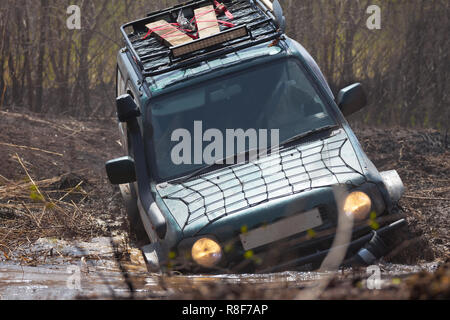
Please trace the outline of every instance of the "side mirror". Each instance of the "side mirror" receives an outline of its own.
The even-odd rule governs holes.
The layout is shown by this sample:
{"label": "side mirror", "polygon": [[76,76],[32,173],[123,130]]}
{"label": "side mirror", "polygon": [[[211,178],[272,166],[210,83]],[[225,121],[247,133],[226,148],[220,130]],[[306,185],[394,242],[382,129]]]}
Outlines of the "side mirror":
{"label": "side mirror", "polygon": [[108,177],[112,185],[118,185],[136,182],[136,178],[135,163],[133,159],[129,157],[123,157],[106,162],[106,169]]}
{"label": "side mirror", "polygon": [[364,108],[367,104],[367,97],[365,92],[361,84],[357,83],[347,87],[341,90],[339,94],[337,99],[337,103],[345,117],[353,114],[359,111]]}
{"label": "side mirror", "polygon": [[137,105],[129,93],[121,96],[116,99],[117,110],[117,114],[119,121],[123,123],[136,118],[140,116],[141,114],[139,109]]}

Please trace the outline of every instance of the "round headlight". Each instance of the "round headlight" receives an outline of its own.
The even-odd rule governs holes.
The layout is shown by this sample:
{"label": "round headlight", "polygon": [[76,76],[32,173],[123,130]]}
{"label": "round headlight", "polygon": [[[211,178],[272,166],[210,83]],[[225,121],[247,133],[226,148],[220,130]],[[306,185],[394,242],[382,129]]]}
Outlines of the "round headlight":
{"label": "round headlight", "polygon": [[222,249],[218,243],[208,238],[202,238],[195,243],[192,248],[192,256],[196,263],[204,267],[210,268],[214,266],[219,263],[222,258]]}
{"label": "round headlight", "polygon": [[368,218],[372,206],[372,202],[370,198],[366,193],[357,191],[359,192],[354,192],[349,195],[346,199],[344,205],[344,210],[345,214],[354,218],[355,220],[360,221]]}

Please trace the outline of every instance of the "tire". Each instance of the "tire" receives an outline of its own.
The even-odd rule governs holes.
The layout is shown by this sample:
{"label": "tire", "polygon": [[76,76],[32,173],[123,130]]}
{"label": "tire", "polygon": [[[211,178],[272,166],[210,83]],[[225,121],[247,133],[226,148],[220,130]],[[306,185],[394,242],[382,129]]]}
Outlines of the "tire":
{"label": "tire", "polygon": [[137,203],[137,194],[135,188],[133,184],[126,184],[120,186],[121,193],[124,201],[125,207],[130,228],[130,233],[131,237],[135,237],[138,244],[143,243],[147,244],[151,242],[150,241],[143,225],[140,215]]}

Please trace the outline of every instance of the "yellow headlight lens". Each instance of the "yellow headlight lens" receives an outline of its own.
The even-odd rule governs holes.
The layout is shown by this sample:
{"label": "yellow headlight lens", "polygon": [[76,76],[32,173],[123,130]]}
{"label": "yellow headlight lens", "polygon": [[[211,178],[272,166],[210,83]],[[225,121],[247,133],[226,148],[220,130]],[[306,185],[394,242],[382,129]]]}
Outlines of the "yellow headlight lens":
{"label": "yellow headlight lens", "polygon": [[349,195],[346,199],[344,206],[344,211],[348,216],[352,216],[355,220],[360,221],[368,218],[372,206],[372,202],[369,196],[363,192],[354,192]]}
{"label": "yellow headlight lens", "polygon": [[207,238],[202,238],[195,243],[192,248],[192,256],[196,263],[204,267],[210,268],[214,266],[219,263],[222,258],[222,250],[219,244],[212,240]]}

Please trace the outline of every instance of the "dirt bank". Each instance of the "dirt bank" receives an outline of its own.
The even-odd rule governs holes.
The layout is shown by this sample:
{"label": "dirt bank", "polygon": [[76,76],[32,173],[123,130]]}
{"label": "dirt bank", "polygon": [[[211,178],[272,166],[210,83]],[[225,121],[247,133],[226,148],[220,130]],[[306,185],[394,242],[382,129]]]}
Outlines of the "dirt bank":
{"label": "dirt bank", "polygon": [[450,138],[444,133],[432,130],[408,130],[400,128],[384,129],[365,129],[355,128],[356,132],[364,149],[379,170],[397,169],[406,187],[406,193],[400,203],[403,210],[407,214],[408,227],[398,238],[404,242],[385,260],[390,262],[406,264],[415,264],[426,261],[445,260],[450,257],[450,152]]}
{"label": "dirt bank", "polygon": [[[42,251],[35,255],[28,249],[44,238],[59,241],[91,241],[100,237],[121,236],[128,239],[128,225],[118,189],[109,185],[104,168],[105,161],[122,155],[115,119],[107,119],[82,121],[64,118],[45,118],[34,115],[0,112],[0,153],[2,161],[0,165],[0,263],[19,263],[29,266],[37,266],[43,263]],[[382,271],[387,275],[396,268],[394,264],[421,265],[433,262],[435,267],[416,268],[411,273],[416,273],[423,269],[433,272],[420,274],[411,280],[390,276],[388,284],[381,291],[369,292],[361,287],[365,276],[364,272],[348,272],[345,277],[334,278],[321,298],[436,298],[448,294],[448,265],[434,272],[439,265],[444,265],[449,258],[450,166],[450,155],[446,136],[436,131],[426,130],[408,130],[396,128],[385,130],[355,128],[365,151],[380,170],[397,169],[405,183],[408,192],[400,204],[408,219],[408,227],[398,235],[399,247],[381,263]],[[264,298],[265,291],[246,290],[245,285],[225,284],[210,297],[223,298]],[[177,293],[175,297],[201,298],[208,293],[208,286]],[[280,298],[297,298],[299,285],[280,291]],[[432,292],[424,287],[426,282],[447,283],[447,285]],[[120,259],[129,260],[129,255],[123,254]],[[217,282],[212,286],[217,289]]]}
{"label": "dirt bank", "polygon": [[104,167],[105,161],[113,157],[122,155],[117,132],[117,125],[112,119],[102,120],[78,121],[65,118],[51,119],[29,115],[0,112],[0,152],[2,159],[0,167],[0,252],[7,256],[16,255],[21,248],[43,237],[70,240],[87,240],[116,233],[126,232],[127,226],[118,191],[108,184]]}

